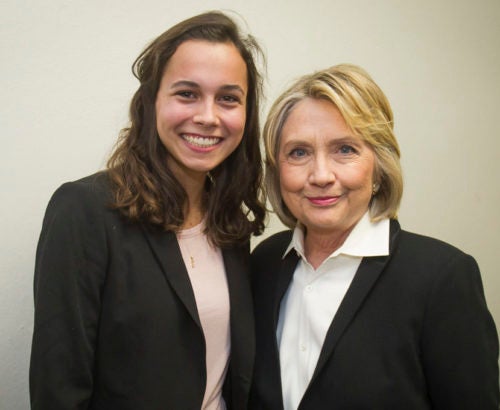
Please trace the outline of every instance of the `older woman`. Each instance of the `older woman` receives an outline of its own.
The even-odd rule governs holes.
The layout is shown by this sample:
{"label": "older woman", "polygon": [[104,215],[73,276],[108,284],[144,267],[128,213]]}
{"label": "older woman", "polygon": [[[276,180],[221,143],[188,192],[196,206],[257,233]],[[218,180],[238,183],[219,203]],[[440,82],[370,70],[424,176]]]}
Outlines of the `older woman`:
{"label": "older woman", "polygon": [[276,234],[259,245],[252,254],[256,318],[257,350],[251,408],[275,410],[366,409],[372,410],[453,409],[499,409],[498,340],[495,325],[486,305],[478,266],[472,257],[443,242],[402,230],[396,218],[403,188],[398,145],[393,132],[393,115],[386,97],[366,72],[353,65],[340,65],[304,77],[289,88],[273,105],[264,130],[267,158],[267,187],[270,200],[278,216],[292,230]]}

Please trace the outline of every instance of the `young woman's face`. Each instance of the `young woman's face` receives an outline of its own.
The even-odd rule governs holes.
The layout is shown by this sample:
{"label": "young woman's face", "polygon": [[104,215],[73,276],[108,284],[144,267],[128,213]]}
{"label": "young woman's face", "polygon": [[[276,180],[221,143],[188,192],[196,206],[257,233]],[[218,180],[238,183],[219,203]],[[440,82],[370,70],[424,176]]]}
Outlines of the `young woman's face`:
{"label": "young woman's face", "polygon": [[283,200],[292,214],[307,228],[307,232],[334,234],[345,236],[354,226],[368,209],[371,197],[375,162],[375,155],[369,146],[349,129],[338,109],[329,101],[307,98],[296,104],[285,123],[281,135],[279,151],[279,167],[281,192]]}
{"label": "young woman's face", "polygon": [[234,151],[241,142],[245,126],[247,94],[248,90],[246,65],[237,48],[231,43],[215,43],[202,40],[188,40],[181,44],[167,63],[156,98],[156,118],[159,137],[169,153],[167,164],[181,182],[189,178],[205,178],[206,173],[216,167]]}

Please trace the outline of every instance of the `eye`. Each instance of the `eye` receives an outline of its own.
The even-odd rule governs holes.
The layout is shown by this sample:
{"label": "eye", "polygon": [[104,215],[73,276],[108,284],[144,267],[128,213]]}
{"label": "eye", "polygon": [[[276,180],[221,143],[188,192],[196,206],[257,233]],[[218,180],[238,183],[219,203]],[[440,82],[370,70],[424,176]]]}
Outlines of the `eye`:
{"label": "eye", "polygon": [[301,164],[306,163],[311,157],[311,151],[306,148],[297,147],[295,148],[291,148],[290,150],[286,151],[286,157],[285,155],[286,160],[290,163]]}
{"label": "eye", "polygon": [[291,150],[289,154],[290,157],[299,159],[304,157],[307,155],[307,151],[305,149],[301,148],[296,148],[292,150]]}
{"label": "eye", "polygon": [[176,95],[184,99],[193,99],[197,96],[196,95],[193,91],[187,90],[181,90],[176,93]]}
{"label": "eye", "polygon": [[235,104],[239,104],[241,101],[241,100],[238,96],[232,95],[222,95],[219,99],[222,103],[231,105]]}
{"label": "eye", "polygon": [[355,148],[350,145],[345,144],[339,147],[339,153],[346,155],[354,154],[358,152]]}

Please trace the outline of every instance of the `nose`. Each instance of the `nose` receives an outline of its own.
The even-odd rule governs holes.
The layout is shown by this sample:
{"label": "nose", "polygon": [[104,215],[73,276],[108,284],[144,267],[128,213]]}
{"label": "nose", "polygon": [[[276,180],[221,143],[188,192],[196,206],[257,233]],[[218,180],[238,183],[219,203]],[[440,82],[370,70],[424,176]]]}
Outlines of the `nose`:
{"label": "nose", "polygon": [[193,121],[197,124],[206,127],[213,127],[218,125],[219,121],[216,104],[212,101],[204,100],[199,103],[196,109],[196,111],[193,117]]}
{"label": "nose", "polygon": [[332,163],[328,160],[327,156],[323,155],[315,156],[313,161],[311,161],[311,165],[309,177],[309,183],[322,187],[324,187],[335,182],[336,178],[335,171]]}

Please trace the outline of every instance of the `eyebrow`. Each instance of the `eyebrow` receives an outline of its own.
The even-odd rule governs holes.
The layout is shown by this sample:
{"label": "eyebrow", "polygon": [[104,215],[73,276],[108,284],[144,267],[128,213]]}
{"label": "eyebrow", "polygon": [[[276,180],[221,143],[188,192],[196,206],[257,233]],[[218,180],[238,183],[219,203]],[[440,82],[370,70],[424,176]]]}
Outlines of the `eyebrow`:
{"label": "eyebrow", "polygon": [[[345,144],[349,144],[357,147],[361,147],[364,141],[355,137],[351,136],[340,136],[342,137],[334,138],[326,143],[329,148]],[[310,146],[311,142],[306,139],[298,138],[290,140],[284,143],[280,142],[279,146],[279,150],[287,150],[292,147],[305,146]]]}
{"label": "eyebrow", "polygon": [[[356,136],[339,136],[329,140],[327,145],[336,145],[344,143],[361,143],[364,141],[359,138],[354,137]],[[310,141],[299,136],[295,137],[292,137],[292,139],[287,141],[286,144],[292,143],[295,144],[306,144],[304,145],[310,144]]]}
{"label": "eyebrow", "polygon": [[[187,80],[182,80],[176,82],[171,85],[171,88],[183,88],[181,87],[197,88],[197,89],[201,88],[199,84],[195,82]],[[225,91],[235,91],[240,93],[245,96],[245,93],[243,89],[238,85],[227,84],[220,87],[220,90]]]}
{"label": "eyebrow", "polygon": [[235,91],[240,93],[243,95],[245,95],[245,93],[243,89],[238,85],[233,85],[229,84],[221,87],[221,90],[226,91]]}

